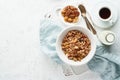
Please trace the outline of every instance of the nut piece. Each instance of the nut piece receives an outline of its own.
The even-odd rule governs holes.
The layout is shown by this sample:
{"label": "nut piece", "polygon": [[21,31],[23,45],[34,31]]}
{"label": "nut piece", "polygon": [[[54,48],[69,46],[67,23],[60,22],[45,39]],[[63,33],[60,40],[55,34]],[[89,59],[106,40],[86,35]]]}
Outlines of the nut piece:
{"label": "nut piece", "polygon": [[68,22],[72,22],[74,21],[70,18],[68,18]]}

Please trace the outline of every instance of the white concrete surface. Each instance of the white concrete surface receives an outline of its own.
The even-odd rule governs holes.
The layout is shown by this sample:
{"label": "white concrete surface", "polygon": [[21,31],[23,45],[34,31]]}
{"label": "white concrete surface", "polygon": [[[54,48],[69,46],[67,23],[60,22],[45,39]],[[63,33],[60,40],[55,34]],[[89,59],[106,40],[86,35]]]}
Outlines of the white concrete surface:
{"label": "white concrete surface", "polygon": [[[50,59],[46,56],[40,52],[39,41],[39,36],[40,20],[46,12],[47,12],[56,6],[63,3],[68,1],[63,0],[0,0],[0,80],[54,80],[52,79],[57,80],[57,78],[62,80],[65,79],[61,76],[63,76],[61,68],[61,66],[60,66],[55,63]],[[89,71],[85,73],[87,74],[82,74],[79,78],[78,80],[100,80],[100,78],[95,74],[94,76],[92,72]],[[83,75],[85,76],[87,77],[83,77]],[[73,0],[68,0],[71,1]]]}

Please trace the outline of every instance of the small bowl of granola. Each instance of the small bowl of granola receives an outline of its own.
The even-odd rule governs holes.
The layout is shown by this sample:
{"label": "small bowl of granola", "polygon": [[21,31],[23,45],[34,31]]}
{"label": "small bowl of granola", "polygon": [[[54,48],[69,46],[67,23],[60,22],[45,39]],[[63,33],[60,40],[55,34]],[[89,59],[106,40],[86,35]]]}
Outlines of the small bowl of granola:
{"label": "small bowl of granola", "polygon": [[56,48],[58,55],[62,61],[70,65],[75,66],[79,66],[85,64],[90,61],[93,57],[95,53],[96,49],[96,41],[93,34],[87,29],[84,28],[79,26],[74,26],[66,28],[65,28],[59,35],[56,42]]}
{"label": "small bowl of granola", "polygon": [[78,6],[72,5],[66,5],[68,6],[64,6],[61,10],[59,14],[60,14],[60,19],[61,17],[62,22],[68,25],[72,25],[79,24],[80,20],[80,14],[81,16],[80,10],[76,7]]}

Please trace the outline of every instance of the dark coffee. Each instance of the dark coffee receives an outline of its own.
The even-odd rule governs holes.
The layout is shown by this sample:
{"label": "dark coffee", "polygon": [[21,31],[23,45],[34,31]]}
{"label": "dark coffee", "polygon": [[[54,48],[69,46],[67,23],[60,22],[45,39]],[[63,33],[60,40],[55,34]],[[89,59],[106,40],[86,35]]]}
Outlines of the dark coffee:
{"label": "dark coffee", "polygon": [[100,9],[99,14],[101,18],[106,19],[110,17],[111,13],[111,12],[108,8],[104,7],[105,8]]}

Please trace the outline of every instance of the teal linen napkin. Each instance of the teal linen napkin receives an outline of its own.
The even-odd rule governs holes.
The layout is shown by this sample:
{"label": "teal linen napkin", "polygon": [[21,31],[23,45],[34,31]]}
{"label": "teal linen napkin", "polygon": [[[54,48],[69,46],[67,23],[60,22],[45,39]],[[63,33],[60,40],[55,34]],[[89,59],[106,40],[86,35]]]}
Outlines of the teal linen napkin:
{"label": "teal linen napkin", "polygon": [[88,63],[89,68],[94,71],[99,73],[100,74],[102,79],[105,80],[120,80],[120,56],[119,56],[114,52],[115,53],[111,53],[109,49],[110,49],[109,46],[99,46],[101,47],[97,47],[96,53],[92,60]]}
{"label": "teal linen napkin", "polygon": [[54,24],[56,23],[50,19],[45,19],[41,21],[40,26],[41,26],[40,29],[40,45],[42,53],[44,53],[45,54],[58,63],[62,63],[62,62],[57,55],[56,49],[55,45],[57,36],[62,29],[59,25],[58,27],[58,24]]}
{"label": "teal linen napkin", "polygon": [[[88,66],[91,70],[96,72],[100,74],[101,78],[104,80],[120,80],[120,56],[118,56],[114,53],[112,53],[108,50],[111,49],[107,46],[101,45],[103,46],[97,46],[97,48],[96,53],[94,57],[88,64]],[[50,19],[45,19],[41,21],[40,26],[41,26],[40,29],[40,41],[41,51],[55,61],[60,64],[62,63],[62,62],[57,55],[56,49],[55,45],[57,36],[62,29],[62,27],[57,24],[56,21],[54,21]]]}

